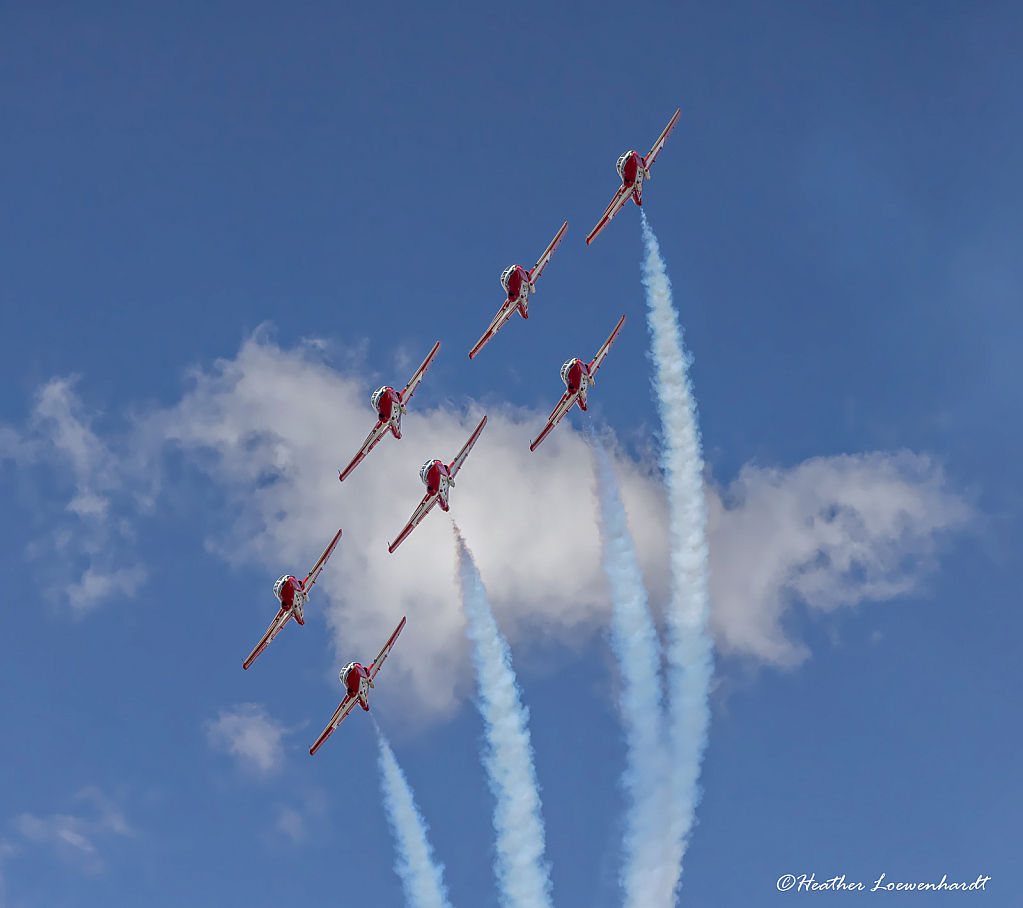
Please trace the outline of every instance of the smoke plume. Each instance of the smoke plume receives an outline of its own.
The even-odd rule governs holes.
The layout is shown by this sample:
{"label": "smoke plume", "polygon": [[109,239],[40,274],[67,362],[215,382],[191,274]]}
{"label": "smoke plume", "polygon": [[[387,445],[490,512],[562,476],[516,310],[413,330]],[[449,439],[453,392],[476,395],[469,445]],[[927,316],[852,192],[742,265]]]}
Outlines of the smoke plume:
{"label": "smoke plume", "polygon": [[402,884],[408,908],[451,908],[443,880],[443,865],[436,862],[426,835],[428,828],[414,800],[412,791],[384,735],[377,727],[382,794],[385,808],[395,841],[397,855],[395,870]]}
{"label": "smoke plume", "polygon": [[487,747],[483,760],[491,790],[496,799],[494,818],[496,849],[495,871],[504,908],[552,908],[549,868],[544,858],[545,834],[528,725],[528,710],[523,706],[506,639],[497,627],[478,568],[456,525],[457,573],[478,682],[479,708],[484,720]]}
{"label": "smoke plume", "polygon": [[671,593],[667,614],[668,646],[669,737],[672,769],[671,781],[675,811],[671,836],[679,857],[675,872],[681,877],[681,859],[692,828],[701,793],[698,782],[701,759],[706,748],[709,720],[708,690],[713,669],[712,642],[708,631],[709,609],[708,584],[707,510],[703,485],[703,464],[695,401],[688,371],[691,359],[684,349],[678,315],[672,304],[670,284],[657,241],[644,215],[642,221],[646,255],[642,265],[643,282],[646,288],[654,387],[662,423],[663,443],[661,461],[668,493]]}
{"label": "smoke plume", "polygon": [[611,642],[621,676],[619,706],[627,744],[627,765],[622,779],[629,800],[623,844],[624,861],[620,877],[626,908],[671,908],[677,879],[678,854],[672,838],[672,815],[669,784],[669,763],[664,733],[660,671],[661,659],[658,635],[649,610],[646,590],[620,493],[608,455],[601,444],[594,439],[593,444],[602,532],[602,566],[609,582],[612,608]]}

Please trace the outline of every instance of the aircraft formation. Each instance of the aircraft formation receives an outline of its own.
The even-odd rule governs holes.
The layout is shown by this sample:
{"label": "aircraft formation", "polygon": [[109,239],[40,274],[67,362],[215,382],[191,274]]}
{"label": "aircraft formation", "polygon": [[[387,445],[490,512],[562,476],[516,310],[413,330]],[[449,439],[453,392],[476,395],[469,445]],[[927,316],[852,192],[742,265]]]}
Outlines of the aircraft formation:
{"label": "aircraft formation", "polygon": [[[438,340],[400,393],[388,385],[375,390],[369,399],[378,419],[358,452],[338,476],[342,484],[389,431],[395,439],[401,440],[401,416],[407,414],[407,405],[441,347]],[[516,312],[528,320],[528,299],[568,228],[566,221],[530,271],[515,263],[499,276],[507,297],[482,337],[467,354],[472,361]],[[304,607],[309,601],[309,593],[342,536],[340,528],[304,579],[288,574],[278,578],[272,591],[281,605],[269,628],[243,664],[246,671],[291,619],[304,626]],[[449,495],[456,476],[488,422],[485,414],[457,455],[447,464],[438,459],[427,461],[419,472],[427,491],[408,522],[388,548],[392,555],[437,503],[445,513],[450,510]],[[567,388],[538,437],[529,444],[532,453],[576,403],[586,412],[588,389],[595,385],[595,375],[625,323],[624,314],[592,360],[588,362],[573,357],[561,367],[561,378]],[[630,199],[641,207],[644,180],[650,178],[650,169],[681,113],[678,109],[645,157],[630,149],[618,159],[617,169],[622,182],[607,210],[586,239],[588,246]],[[338,674],[346,693],[332,718],[309,751],[313,756],[357,704],[369,711],[368,692],[407,621],[404,617],[369,667],[355,661],[348,664]]]}

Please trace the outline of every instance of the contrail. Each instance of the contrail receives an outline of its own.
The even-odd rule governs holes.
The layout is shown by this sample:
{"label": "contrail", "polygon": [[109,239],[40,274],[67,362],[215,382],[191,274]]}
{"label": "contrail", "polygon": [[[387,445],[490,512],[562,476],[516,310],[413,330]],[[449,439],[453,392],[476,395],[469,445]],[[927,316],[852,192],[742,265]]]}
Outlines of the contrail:
{"label": "contrail", "polygon": [[382,732],[377,728],[382,793],[387,816],[395,839],[397,856],[395,870],[401,882],[409,908],[451,908],[443,880],[443,865],[436,862],[426,835],[428,828],[416,804],[406,778]]}
{"label": "contrail", "polygon": [[592,439],[602,524],[602,564],[610,585],[612,608],[612,646],[618,662],[622,681],[619,703],[627,744],[627,766],[622,779],[630,800],[623,843],[624,861],[620,877],[624,898],[624,908],[673,908],[680,853],[672,828],[673,816],[669,784],[669,763],[664,736],[659,642],[620,493],[608,456],[599,441]]}
{"label": "contrail", "polygon": [[708,691],[713,669],[712,642],[709,635],[708,556],[706,537],[706,505],[703,488],[703,464],[695,401],[688,371],[691,358],[684,350],[678,315],[672,304],[670,284],[656,239],[643,212],[642,223],[646,254],[642,270],[648,305],[648,325],[651,335],[651,354],[655,370],[654,386],[662,422],[663,446],[661,461],[668,492],[672,591],[667,615],[668,647],[669,736],[672,770],[671,779],[675,810],[672,839],[677,844],[676,885],[682,874],[681,859],[689,839],[701,793],[698,783],[700,765],[707,742],[709,719]]}
{"label": "contrail", "polygon": [[539,792],[528,728],[528,711],[522,704],[507,642],[497,627],[479,571],[456,524],[454,528],[457,548],[457,570],[463,605],[468,621],[467,633],[474,646],[473,657],[479,688],[479,708],[483,717],[488,748],[483,757],[490,788],[496,799],[494,825],[497,839],[495,869],[504,908],[552,908],[549,868],[544,858],[545,836]]}

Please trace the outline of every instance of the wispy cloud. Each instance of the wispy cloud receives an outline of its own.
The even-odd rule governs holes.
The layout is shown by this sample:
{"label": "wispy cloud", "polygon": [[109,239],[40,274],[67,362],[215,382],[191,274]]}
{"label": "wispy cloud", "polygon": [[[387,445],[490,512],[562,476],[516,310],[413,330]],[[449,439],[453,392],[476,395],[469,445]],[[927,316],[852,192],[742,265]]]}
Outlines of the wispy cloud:
{"label": "wispy cloud", "polygon": [[51,846],[62,859],[78,864],[86,872],[97,873],[103,870],[105,865],[100,855],[98,843],[111,836],[131,837],[134,832],[118,805],[107,797],[96,786],[89,786],[75,796],[76,801],[92,805],[94,815],[90,817],[71,814],[56,814],[46,817],[39,817],[30,813],[24,813],[14,819],[12,825],[29,843]]}
{"label": "wispy cloud", "polygon": [[[288,802],[279,802],[274,805],[274,831],[287,837],[293,844],[298,845],[306,841],[311,837],[315,838],[323,832],[327,816],[329,799],[328,794],[323,790],[301,786],[302,791],[295,790],[296,786],[289,784]],[[279,847],[279,842],[275,835],[266,839],[269,847]],[[284,793],[278,788],[277,794]]]}
{"label": "wispy cloud", "polygon": [[278,830],[289,836],[293,842],[297,844],[305,840],[307,833],[304,818],[299,811],[291,807],[283,807],[279,808],[277,826]]}
{"label": "wispy cloud", "polygon": [[[230,709],[220,709],[218,720],[206,722],[207,741],[211,748],[234,756],[242,770],[258,776],[268,776],[284,764],[284,753],[282,738],[286,731],[284,727],[270,717],[264,707],[258,704],[247,703],[237,705]],[[293,830],[297,828],[294,823],[290,823]]]}
{"label": "wispy cloud", "polygon": [[[147,576],[144,568],[138,564],[122,565],[125,560],[131,561],[132,526],[121,498],[126,490],[123,459],[92,429],[92,420],[74,391],[78,376],[53,379],[38,390],[27,426],[20,432],[8,426],[0,427],[0,459],[11,459],[23,470],[46,474],[39,479],[48,492],[37,516],[45,521],[46,531],[29,545],[30,556],[46,562],[50,593],[62,594],[73,608],[82,612],[117,594],[132,598]],[[135,511],[135,501],[126,510]]]}
{"label": "wispy cloud", "polygon": [[746,466],[732,484],[708,496],[711,570],[712,626],[719,649],[748,656],[770,664],[793,665],[810,655],[802,642],[788,638],[782,626],[783,615],[796,601],[823,612],[869,600],[882,601],[919,591],[937,567],[937,554],[950,533],[966,527],[974,516],[970,505],[950,488],[941,466],[925,456],[904,452],[815,458],[788,470]]}

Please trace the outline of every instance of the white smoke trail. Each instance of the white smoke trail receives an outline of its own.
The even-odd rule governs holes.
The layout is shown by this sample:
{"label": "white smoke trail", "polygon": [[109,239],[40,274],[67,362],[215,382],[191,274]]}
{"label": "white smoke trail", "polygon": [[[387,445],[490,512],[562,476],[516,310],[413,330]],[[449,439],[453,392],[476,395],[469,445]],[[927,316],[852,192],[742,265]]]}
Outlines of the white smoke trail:
{"label": "white smoke trail", "polygon": [[648,306],[648,325],[651,335],[651,354],[655,370],[654,386],[662,422],[663,444],[661,459],[669,497],[669,525],[672,590],[667,616],[668,646],[669,737],[672,760],[672,787],[675,809],[672,838],[677,847],[676,880],[681,878],[681,859],[691,832],[701,794],[698,783],[701,760],[706,747],[709,718],[708,692],[713,669],[712,642],[709,634],[708,555],[706,536],[706,505],[703,488],[703,464],[695,401],[688,371],[691,359],[684,349],[677,313],[672,304],[670,284],[656,239],[643,212],[642,221],[646,255],[642,268]]}
{"label": "white smoke trail", "polygon": [[528,725],[528,711],[522,704],[507,642],[497,627],[478,568],[456,524],[457,572],[464,610],[468,619],[467,634],[474,645],[473,659],[477,674],[480,710],[484,720],[487,745],[484,761],[491,790],[496,799],[494,825],[497,839],[495,869],[504,908],[551,908],[551,884],[548,866],[544,859],[545,835]]}
{"label": "white smoke trail", "polygon": [[428,828],[416,804],[406,778],[382,732],[377,728],[383,801],[395,841],[397,854],[395,870],[401,882],[409,908],[451,908],[443,880],[443,865],[435,862],[432,850],[426,836]]}
{"label": "white smoke trail", "polygon": [[622,779],[630,800],[623,843],[624,861],[620,878],[624,896],[624,908],[672,908],[677,877],[678,855],[672,835],[673,813],[668,787],[669,763],[664,736],[660,671],[660,648],[625,511],[608,456],[598,441],[593,443],[602,526],[602,564],[610,585],[612,608],[612,645],[623,680],[619,703],[627,744],[627,766]]}

